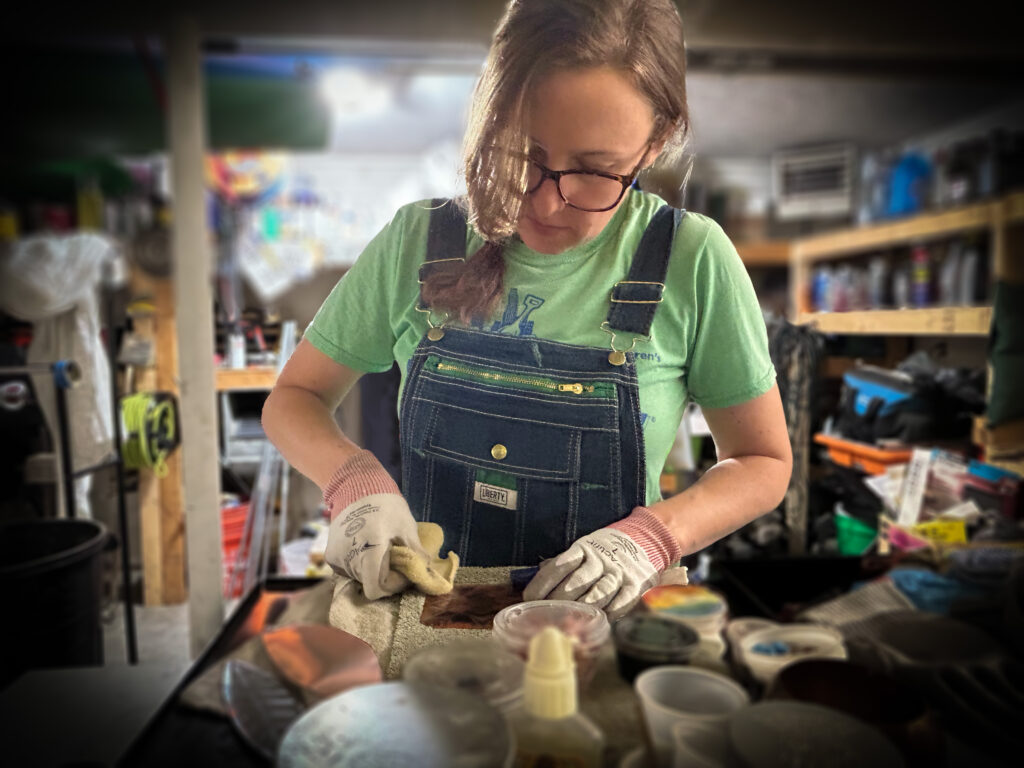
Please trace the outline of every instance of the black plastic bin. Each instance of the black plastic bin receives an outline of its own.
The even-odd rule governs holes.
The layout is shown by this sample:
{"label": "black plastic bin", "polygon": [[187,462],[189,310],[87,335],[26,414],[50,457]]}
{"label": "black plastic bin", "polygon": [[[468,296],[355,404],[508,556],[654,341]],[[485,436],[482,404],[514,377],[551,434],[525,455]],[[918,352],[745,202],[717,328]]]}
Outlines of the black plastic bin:
{"label": "black plastic bin", "polygon": [[0,631],[0,689],[28,669],[52,667],[102,665],[104,660],[101,618],[101,554],[109,538],[106,527],[92,519],[16,521],[0,525],[0,606],[3,627]]}

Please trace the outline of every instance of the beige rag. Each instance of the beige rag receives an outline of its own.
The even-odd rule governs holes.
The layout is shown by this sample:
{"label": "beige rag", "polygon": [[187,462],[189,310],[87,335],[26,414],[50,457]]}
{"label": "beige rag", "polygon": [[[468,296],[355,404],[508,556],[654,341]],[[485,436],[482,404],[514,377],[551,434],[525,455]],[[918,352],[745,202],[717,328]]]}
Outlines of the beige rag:
{"label": "beige rag", "polygon": [[427,556],[409,547],[398,545],[392,547],[390,555],[390,567],[403,575],[421,592],[427,595],[441,595],[449,593],[452,589],[456,572],[459,566],[459,556],[452,550],[445,559],[439,556],[444,536],[442,528],[438,524],[427,522],[418,522],[417,531],[421,545]]}

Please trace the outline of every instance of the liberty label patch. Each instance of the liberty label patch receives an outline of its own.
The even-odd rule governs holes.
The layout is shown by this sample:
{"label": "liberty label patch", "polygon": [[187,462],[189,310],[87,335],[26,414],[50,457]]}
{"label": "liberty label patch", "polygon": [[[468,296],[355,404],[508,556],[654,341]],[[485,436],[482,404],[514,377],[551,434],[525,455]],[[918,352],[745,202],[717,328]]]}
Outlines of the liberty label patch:
{"label": "liberty label patch", "polygon": [[486,504],[508,509],[516,509],[517,505],[517,491],[499,486],[485,483],[479,481],[475,481],[474,486],[474,500]]}

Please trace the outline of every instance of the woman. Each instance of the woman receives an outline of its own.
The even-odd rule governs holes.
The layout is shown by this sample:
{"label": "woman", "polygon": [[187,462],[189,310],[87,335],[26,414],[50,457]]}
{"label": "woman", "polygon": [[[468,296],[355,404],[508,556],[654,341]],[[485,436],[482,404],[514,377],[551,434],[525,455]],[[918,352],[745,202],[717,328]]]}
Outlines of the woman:
{"label": "woman", "polygon": [[[638,173],[681,150],[688,133],[682,24],[672,0],[513,0],[499,26],[473,101],[464,159],[466,199],[406,205],[373,241],[326,300],[281,375],[263,410],[265,431],[289,461],[321,487],[332,516],[327,558],[335,569],[359,580],[370,599],[396,592],[408,584],[388,566],[391,546],[418,547],[416,519],[440,523],[448,546],[468,565],[542,565],[523,596],[572,599],[603,607],[612,619],[627,611],[665,568],[774,508],[784,495],[791,468],[790,448],[761,313],[744,267],[720,227],[704,216],[676,211],[633,185]],[[363,371],[386,371],[395,360],[403,370],[400,403],[403,485],[401,492],[380,464],[339,432],[331,414]],[[660,499],[658,480],[688,399],[699,403],[715,439],[719,460],[695,485],[667,500]]]}

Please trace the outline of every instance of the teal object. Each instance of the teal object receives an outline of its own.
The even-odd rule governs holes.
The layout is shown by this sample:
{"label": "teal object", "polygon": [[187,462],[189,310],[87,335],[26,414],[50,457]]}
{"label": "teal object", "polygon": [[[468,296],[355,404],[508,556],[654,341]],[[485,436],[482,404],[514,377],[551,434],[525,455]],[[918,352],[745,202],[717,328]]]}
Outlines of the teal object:
{"label": "teal object", "polygon": [[280,212],[277,208],[271,207],[265,207],[262,213],[262,230],[264,239],[268,241],[276,241],[280,239],[281,229],[281,219]]}

